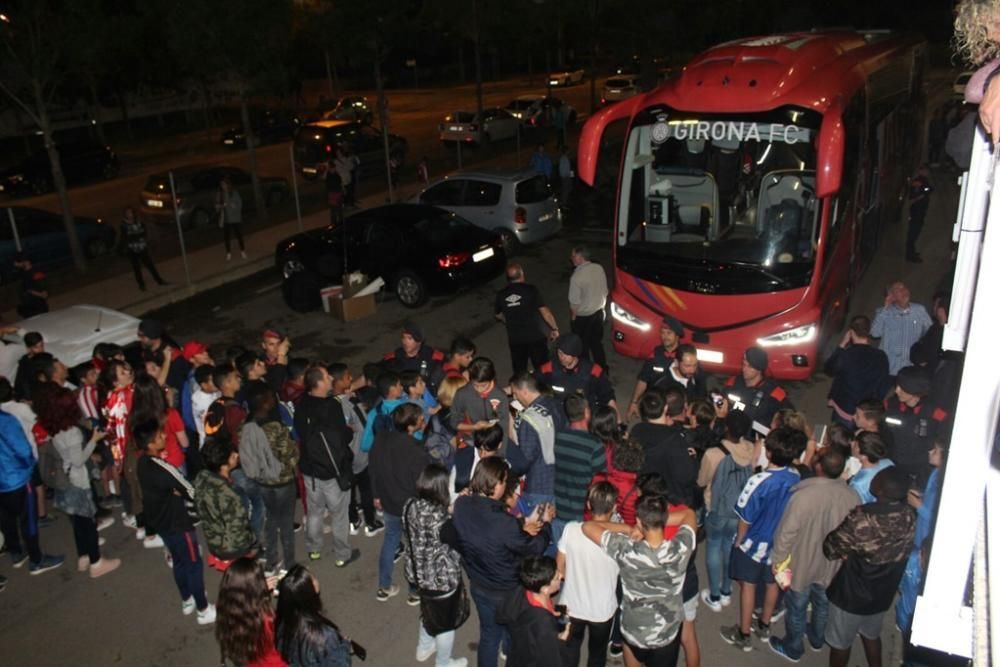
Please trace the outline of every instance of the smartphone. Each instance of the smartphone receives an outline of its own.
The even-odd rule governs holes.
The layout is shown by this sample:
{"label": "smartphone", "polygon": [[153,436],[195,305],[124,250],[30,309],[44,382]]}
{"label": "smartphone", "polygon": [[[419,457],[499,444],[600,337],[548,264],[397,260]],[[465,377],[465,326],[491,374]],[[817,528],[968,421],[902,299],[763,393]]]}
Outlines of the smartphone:
{"label": "smartphone", "polygon": [[710,393],[713,402],[716,407],[722,407],[725,401],[725,397],[720,393],[714,391]]}

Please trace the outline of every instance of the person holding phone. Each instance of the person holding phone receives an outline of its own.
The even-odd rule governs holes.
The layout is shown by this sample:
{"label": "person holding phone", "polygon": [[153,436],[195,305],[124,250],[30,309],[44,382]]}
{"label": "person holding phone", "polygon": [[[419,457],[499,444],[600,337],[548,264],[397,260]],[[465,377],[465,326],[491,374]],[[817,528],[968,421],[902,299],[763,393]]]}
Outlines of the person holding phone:
{"label": "person holding phone", "polygon": [[122,562],[118,559],[102,558],[100,550],[98,533],[99,529],[109,526],[114,520],[109,518],[102,519],[99,525],[96,519],[96,507],[91,489],[87,463],[105,434],[102,430],[85,431],[80,425],[84,420],[75,393],[69,389],[55,386],[38,394],[34,404],[39,423],[52,435],[52,442],[44,446],[54,446],[63,460],[64,468],[67,472],[68,483],[64,488],[55,488],[55,506],[68,514],[72,523],[74,539],[78,555],[78,572],[89,572],[90,578],[98,578],[118,568]]}

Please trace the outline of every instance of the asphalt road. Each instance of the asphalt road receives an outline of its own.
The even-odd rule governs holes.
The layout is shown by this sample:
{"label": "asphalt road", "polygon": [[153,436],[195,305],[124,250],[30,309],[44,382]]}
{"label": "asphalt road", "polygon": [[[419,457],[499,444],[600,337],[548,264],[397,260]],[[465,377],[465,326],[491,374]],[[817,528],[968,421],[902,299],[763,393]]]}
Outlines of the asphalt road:
{"label": "asphalt road", "polygon": [[[11,580],[5,593],[0,594],[0,641],[5,665],[217,665],[219,656],[210,628],[198,628],[193,617],[181,616],[177,592],[160,550],[144,550],[119,522],[106,531],[105,554],[123,559],[122,569],[95,582],[76,572],[69,521],[63,515],[55,525],[42,530],[43,549],[70,556],[63,568],[36,578],[0,560],[0,572]],[[509,377],[510,365],[503,328],[492,320],[493,296],[501,281],[437,299],[412,312],[390,300],[380,303],[375,316],[346,325],[323,313],[295,314],[283,304],[274,274],[266,272],[157,312],[178,339],[198,338],[218,347],[234,343],[251,344],[266,325],[285,329],[293,343],[292,354],[347,363],[355,370],[396,346],[402,321],[413,316],[421,323],[430,343],[442,347],[457,333],[472,337],[481,352],[495,360],[501,378]],[[361,549],[361,559],[344,570],[335,569],[328,551],[312,568],[320,581],[328,613],[353,638],[368,648],[370,666],[413,664],[418,615],[400,596],[382,604],[375,600],[377,557],[382,538],[351,537],[352,545]],[[958,194],[951,175],[940,174],[921,248],[926,262],[918,267],[902,262],[903,223],[889,225],[885,244],[852,303],[854,311],[871,313],[881,300],[883,285],[902,276],[911,284],[915,300],[926,302],[947,268],[950,229]],[[538,285],[563,327],[568,328],[566,290],[571,269],[568,258],[571,245],[582,240],[594,247],[597,260],[609,267],[607,232],[573,229],[542,245],[527,249],[521,257],[529,281]],[[750,655],[739,654],[720,639],[719,626],[736,622],[736,606],[716,614],[701,606],[697,623],[704,665],[778,665],[784,662],[757,641]],[[821,375],[788,387],[793,401],[815,422],[824,422],[829,414],[824,402],[829,380]],[[622,402],[632,389],[639,361],[609,354],[615,389]],[[454,655],[474,658],[478,632],[475,614],[459,632]],[[886,664],[899,663],[899,639],[888,614],[883,634]],[[808,666],[826,665],[827,653],[807,653],[801,664]],[[213,571],[205,572],[210,598],[214,600],[220,576]],[[858,644],[852,664],[860,664],[862,652]],[[306,556],[302,538],[298,536],[298,555]],[[703,555],[696,556],[704,585]],[[397,568],[395,582],[402,582],[402,568]]]}

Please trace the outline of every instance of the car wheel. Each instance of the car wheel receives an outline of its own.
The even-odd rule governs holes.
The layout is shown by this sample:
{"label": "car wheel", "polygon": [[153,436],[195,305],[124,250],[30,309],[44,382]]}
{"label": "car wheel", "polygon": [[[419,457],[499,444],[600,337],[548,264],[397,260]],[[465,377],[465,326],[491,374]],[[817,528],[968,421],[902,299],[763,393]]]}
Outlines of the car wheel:
{"label": "car wheel", "polygon": [[278,264],[281,270],[283,279],[287,280],[297,273],[303,272],[306,269],[297,256],[293,255],[286,255]]}
{"label": "car wheel", "polygon": [[38,195],[46,194],[52,190],[51,182],[47,176],[39,176],[32,180],[31,187],[33,194]]}
{"label": "car wheel", "polygon": [[513,230],[501,227],[494,230],[496,234],[500,237],[505,253],[508,257],[513,256],[520,247],[520,242]]}
{"label": "car wheel", "polygon": [[91,258],[97,258],[105,255],[110,252],[110,247],[107,241],[102,238],[92,238],[87,242],[85,250],[88,257]]}
{"label": "car wheel", "polygon": [[289,307],[297,312],[307,312],[318,309],[321,305],[320,289],[322,281],[317,274],[307,271],[299,271],[282,281],[282,292],[284,300]]}
{"label": "car wheel", "polygon": [[423,280],[415,273],[409,270],[405,269],[397,273],[393,281],[393,288],[399,301],[406,307],[413,308],[420,306],[427,300],[428,296],[426,286]]}

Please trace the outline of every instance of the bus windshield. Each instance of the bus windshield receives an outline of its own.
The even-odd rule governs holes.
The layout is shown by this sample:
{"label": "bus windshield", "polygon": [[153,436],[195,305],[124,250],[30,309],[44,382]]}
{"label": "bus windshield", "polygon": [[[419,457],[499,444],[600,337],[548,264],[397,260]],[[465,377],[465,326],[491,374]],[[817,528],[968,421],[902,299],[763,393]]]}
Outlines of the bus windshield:
{"label": "bus windshield", "polygon": [[[820,203],[815,194],[817,114],[803,112],[759,114],[745,117],[681,114],[661,110],[640,114],[628,135],[622,173],[616,235],[618,265],[634,275],[673,287],[711,293],[753,293],[795,288],[809,284],[819,235]],[[794,123],[808,114],[815,126]]]}

